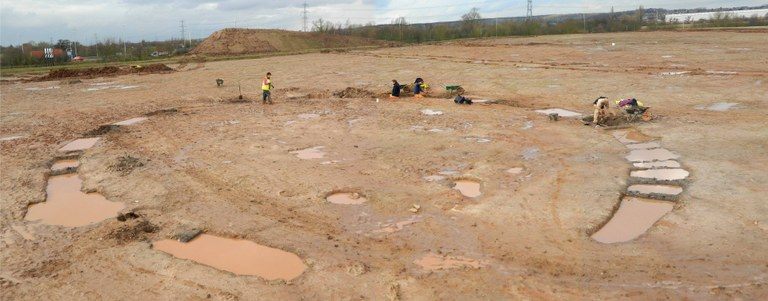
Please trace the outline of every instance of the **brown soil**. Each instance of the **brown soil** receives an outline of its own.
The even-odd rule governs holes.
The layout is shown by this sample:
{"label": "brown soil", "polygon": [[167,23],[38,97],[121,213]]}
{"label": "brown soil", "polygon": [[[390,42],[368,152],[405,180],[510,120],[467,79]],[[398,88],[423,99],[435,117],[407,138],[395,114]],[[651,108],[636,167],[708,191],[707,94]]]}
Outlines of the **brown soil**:
{"label": "brown soil", "polygon": [[339,98],[374,98],[378,95],[374,92],[363,89],[351,87],[347,87],[346,89],[338,91],[333,93],[333,96]]}
{"label": "brown soil", "polygon": [[125,66],[121,67],[115,66],[108,66],[95,68],[73,69],[64,68],[52,70],[47,75],[35,78],[34,81],[45,81],[62,79],[67,78],[84,78],[82,79],[101,77],[111,77],[128,74],[140,74],[163,73],[167,73],[175,71],[174,69],[167,66],[167,65],[158,63],[144,66]]}
{"label": "brown soil", "polygon": [[[496,300],[765,300],[768,296],[768,203],[764,202],[768,165],[768,80],[768,48],[764,33],[702,32],[654,32],[509,38],[474,40],[470,47],[445,43],[342,53],[319,53],[247,60],[207,62],[204,69],[141,76],[121,75],[109,80],[139,89],[86,91],[83,86],[103,81],[84,79],[82,84],[42,89],[56,83],[24,82],[0,85],[0,137],[23,136],[14,140],[0,141],[0,300],[132,299],[235,300],[311,299]],[[629,125],[682,157],[680,162],[691,174],[674,209],[634,241],[612,245],[599,244],[588,235],[608,220],[627,188],[631,165],[625,160],[628,150],[608,131],[585,126],[577,117],[551,122],[533,109],[561,108],[589,115],[599,94],[612,100],[634,96],[663,118]],[[140,216],[121,222],[115,218],[73,229],[24,221],[30,203],[43,202],[51,162],[62,145],[97,127],[150,113],[149,120],[102,135],[99,143],[79,157],[83,191],[96,191]],[[150,242],[193,235],[198,228],[210,235],[246,240],[297,254],[309,268],[289,283],[270,282],[254,276],[239,276],[153,250]],[[393,79],[404,80],[423,77],[438,94],[442,84],[460,84],[471,92],[470,98],[504,100],[504,104],[460,106],[445,98],[402,99],[338,98],[331,95],[348,87],[387,93]],[[214,78],[241,73],[243,96],[260,100],[260,73],[273,72],[275,105],[263,106],[260,102],[233,104],[215,101],[238,95],[236,86],[215,87]],[[357,205],[333,205],[324,198],[333,192],[357,192],[368,201]],[[450,183],[463,177],[481,183],[481,197],[465,198]],[[145,164],[124,176],[108,168],[128,153]],[[660,72],[699,69],[707,71],[732,71],[738,74],[663,76]],[[302,160],[290,152],[323,145],[324,158]],[[726,100],[740,106],[720,113],[695,108]],[[430,182],[423,178],[443,173],[446,179]],[[438,116],[422,115],[424,108],[444,112]],[[154,225],[155,231],[144,231],[142,219]],[[485,144],[465,137],[487,137]],[[426,258],[439,265],[418,265]],[[509,168],[522,168],[519,174],[506,173]]]}
{"label": "brown soil", "polygon": [[381,46],[391,44],[381,41],[349,36],[333,35],[277,30],[246,29],[238,28],[228,28],[213,33],[189,53],[196,55],[232,55],[257,54],[275,52],[294,52],[312,49],[335,48],[367,46]]}

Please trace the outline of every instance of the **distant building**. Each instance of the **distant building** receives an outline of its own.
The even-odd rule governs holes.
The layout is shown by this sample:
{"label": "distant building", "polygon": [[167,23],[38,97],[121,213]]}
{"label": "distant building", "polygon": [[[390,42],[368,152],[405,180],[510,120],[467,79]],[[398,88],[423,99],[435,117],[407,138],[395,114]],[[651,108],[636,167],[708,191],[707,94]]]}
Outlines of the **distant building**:
{"label": "distant building", "polygon": [[768,9],[753,9],[751,10],[720,11],[714,12],[683,13],[677,14],[667,14],[665,17],[665,21],[671,23],[680,23],[714,19],[719,15],[726,16],[733,18],[749,18],[755,16],[763,18],[768,14]]}

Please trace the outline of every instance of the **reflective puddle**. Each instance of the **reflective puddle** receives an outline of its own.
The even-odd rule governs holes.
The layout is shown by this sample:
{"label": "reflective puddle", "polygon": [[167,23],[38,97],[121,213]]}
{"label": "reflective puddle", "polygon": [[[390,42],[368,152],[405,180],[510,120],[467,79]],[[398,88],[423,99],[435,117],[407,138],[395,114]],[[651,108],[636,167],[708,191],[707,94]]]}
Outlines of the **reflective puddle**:
{"label": "reflective puddle", "polygon": [[644,233],[657,221],[673,209],[673,203],[664,201],[660,201],[630,197],[625,197],[622,201],[618,210],[608,222],[597,232],[590,237],[595,240],[602,243],[617,243],[630,241],[635,239]]}
{"label": "reflective puddle", "polygon": [[149,118],[145,117],[135,117],[137,118],[133,118],[115,123],[113,124],[119,126],[124,126],[133,125],[147,120]]}
{"label": "reflective puddle", "polygon": [[316,146],[318,147],[314,147],[296,151],[291,152],[291,153],[296,155],[298,158],[303,159],[319,159],[324,157],[326,153],[321,150],[325,147],[321,146]]}
{"label": "reflective puddle", "polygon": [[329,203],[348,205],[355,205],[362,204],[368,201],[365,197],[363,197],[357,193],[334,193],[325,198]]}
{"label": "reflective puddle", "polygon": [[640,162],[663,161],[670,160],[679,158],[679,155],[677,155],[664,148],[659,148],[655,149],[640,149],[632,150],[628,156],[626,156],[626,160],[633,162]]}
{"label": "reflective puddle", "polygon": [[75,140],[69,143],[63,147],[58,150],[64,152],[75,151],[79,151],[88,149],[94,146],[98,142],[100,138],[96,137],[97,138],[84,138]]}
{"label": "reflective puddle", "polygon": [[482,194],[480,190],[480,183],[474,181],[464,180],[459,180],[454,182],[453,189],[460,190],[461,194],[467,197],[472,198],[478,197]]}
{"label": "reflective puddle", "polygon": [[77,174],[68,174],[66,175],[54,176],[49,178],[46,190],[46,201],[41,203],[35,204],[29,207],[24,220],[33,221],[40,220],[43,224],[64,226],[69,227],[78,227],[96,223],[111,218],[116,217],[119,211],[126,207],[123,203],[109,201],[99,193],[85,193],[81,191],[82,181]]}
{"label": "reflective puddle", "polygon": [[204,234],[202,234],[185,244],[175,240],[161,240],[153,243],[153,248],[164,252],[178,258],[191,260],[195,262],[239,275],[259,276],[267,280],[274,280],[281,279],[286,281],[291,280],[301,275],[308,268],[301,259],[295,254],[281,250],[260,245],[251,241],[225,238]]}
{"label": "reflective puddle", "polygon": [[551,114],[557,114],[561,117],[579,117],[583,115],[580,113],[558,108],[554,108],[552,109],[540,110],[536,110],[537,113],[548,115]]}
{"label": "reflective puddle", "polygon": [[639,168],[644,168],[648,169],[657,168],[680,168],[681,166],[679,162],[672,160],[666,160],[668,161],[647,162],[643,162],[633,163],[634,167]]}
{"label": "reflective puddle", "polygon": [[415,264],[426,270],[430,271],[463,268],[467,268],[478,269],[488,265],[489,264],[485,261],[458,256],[439,255],[434,253],[430,253],[414,261]]}
{"label": "reflective puddle", "polygon": [[614,137],[622,143],[625,144],[641,143],[650,142],[656,139],[656,138],[646,135],[637,130],[634,129],[626,131],[617,131],[613,133]]}
{"label": "reflective puddle", "polygon": [[64,159],[62,160],[58,160],[51,166],[51,170],[54,171],[58,171],[65,170],[69,168],[75,168],[79,166],[80,164],[78,160],[76,159]]}
{"label": "reflective puddle", "polygon": [[631,177],[638,178],[652,179],[654,180],[665,181],[684,180],[689,176],[689,172],[683,169],[652,169],[648,170],[631,171],[630,175]]}
{"label": "reflective puddle", "polygon": [[683,188],[678,186],[664,185],[649,185],[639,184],[630,186],[627,191],[631,193],[635,193],[649,195],[656,194],[663,195],[676,196],[683,192]]}

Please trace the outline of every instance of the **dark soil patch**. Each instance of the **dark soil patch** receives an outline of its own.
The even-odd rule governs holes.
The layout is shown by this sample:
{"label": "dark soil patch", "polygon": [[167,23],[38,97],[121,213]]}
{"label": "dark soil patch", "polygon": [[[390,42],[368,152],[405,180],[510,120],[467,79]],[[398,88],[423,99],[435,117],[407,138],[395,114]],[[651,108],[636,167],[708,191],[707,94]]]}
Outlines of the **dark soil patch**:
{"label": "dark soil patch", "polygon": [[333,93],[333,96],[339,98],[375,98],[377,95],[377,93],[367,90],[351,87],[347,87],[346,89],[339,91]]}
{"label": "dark soil patch", "polygon": [[164,73],[169,73],[175,71],[173,68],[171,68],[164,64],[152,64],[144,66],[123,66],[125,67],[112,66],[78,69],[71,69],[65,68],[52,70],[46,75],[33,79],[33,81],[43,81],[56,80],[70,78],[86,78],[109,77],[130,74],[141,74]]}
{"label": "dark soil patch", "polygon": [[124,176],[129,174],[136,168],[144,166],[144,163],[137,158],[136,158],[129,155],[118,157],[118,163],[111,165],[108,169],[112,171],[115,171],[120,173]]}
{"label": "dark soil patch", "polygon": [[176,108],[168,108],[166,109],[162,109],[150,112],[145,114],[145,116],[150,116],[165,115],[169,115],[177,113],[179,110]]}
{"label": "dark soil patch", "polygon": [[119,128],[119,126],[115,125],[102,125],[102,126],[84,133],[85,138],[86,137],[94,137],[103,135],[108,133]]}
{"label": "dark soil patch", "polygon": [[157,232],[160,228],[144,219],[133,219],[127,221],[118,228],[113,230],[107,234],[107,238],[116,240],[120,243],[126,243],[136,241],[144,241],[149,240],[148,234]]}

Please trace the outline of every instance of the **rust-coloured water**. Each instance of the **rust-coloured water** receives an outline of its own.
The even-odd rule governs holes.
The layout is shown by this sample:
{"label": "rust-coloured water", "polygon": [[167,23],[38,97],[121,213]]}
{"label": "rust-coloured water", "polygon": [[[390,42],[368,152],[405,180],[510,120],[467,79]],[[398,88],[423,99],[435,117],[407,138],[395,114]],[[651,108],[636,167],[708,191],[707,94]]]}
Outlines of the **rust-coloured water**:
{"label": "rust-coloured water", "polygon": [[281,250],[260,245],[252,241],[224,238],[206,234],[202,234],[187,243],[183,243],[175,240],[161,240],[153,243],[153,248],[170,254],[177,258],[188,259],[212,267],[239,275],[248,275],[257,276],[269,280],[291,280],[301,275],[308,268],[297,255]]}
{"label": "rust-coloured water", "polygon": [[673,203],[669,202],[630,197],[625,197],[622,201],[618,210],[604,226],[597,232],[592,235],[592,239],[602,243],[615,243],[631,241],[635,239],[644,233],[657,221],[673,209]]}
{"label": "rust-coloured water", "polygon": [[58,160],[51,166],[51,170],[54,171],[64,170],[68,168],[75,168],[79,166],[79,161],[75,159],[64,159],[62,160]]}
{"label": "rust-coloured water", "polygon": [[125,207],[124,203],[107,201],[101,194],[95,193],[85,193],[81,191],[82,180],[75,174],[69,174],[65,175],[55,176],[49,178],[46,190],[47,197],[45,202],[32,205],[28,210],[24,220],[33,221],[40,220],[43,224],[64,226],[69,227],[78,227],[96,223],[112,217],[116,217],[119,211]]}
{"label": "rust-coloured water", "polygon": [[97,143],[100,138],[96,137],[97,138],[85,138],[74,140],[63,147],[58,151],[64,152],[75,151],[79,151],[91,148]]}
{"label": "rust-coloured water", "polygon": [[478,197],[482,194],[480,190],[480,183],[472,181],[464,180],[459,180],[454,182],[454,186],[453,189],[460,190],[461,194],[467,197],[472,198]]}
{"label": "rust-coloured water", "polygon": [[431,271],[447,269],[464,268],[481,268],[487,265],[487,262],[469,258],[457,256],[446,256],[433,253],[429,253],[421,258],[414,261],[415,264],[426,270]]}
{"label": "rust-coloured water", "polygon": [[362,204],[368,201],[367,199],[363,197],[356,193],[334,193],[326,198],[328,202],[336,204],[353,205]]}

